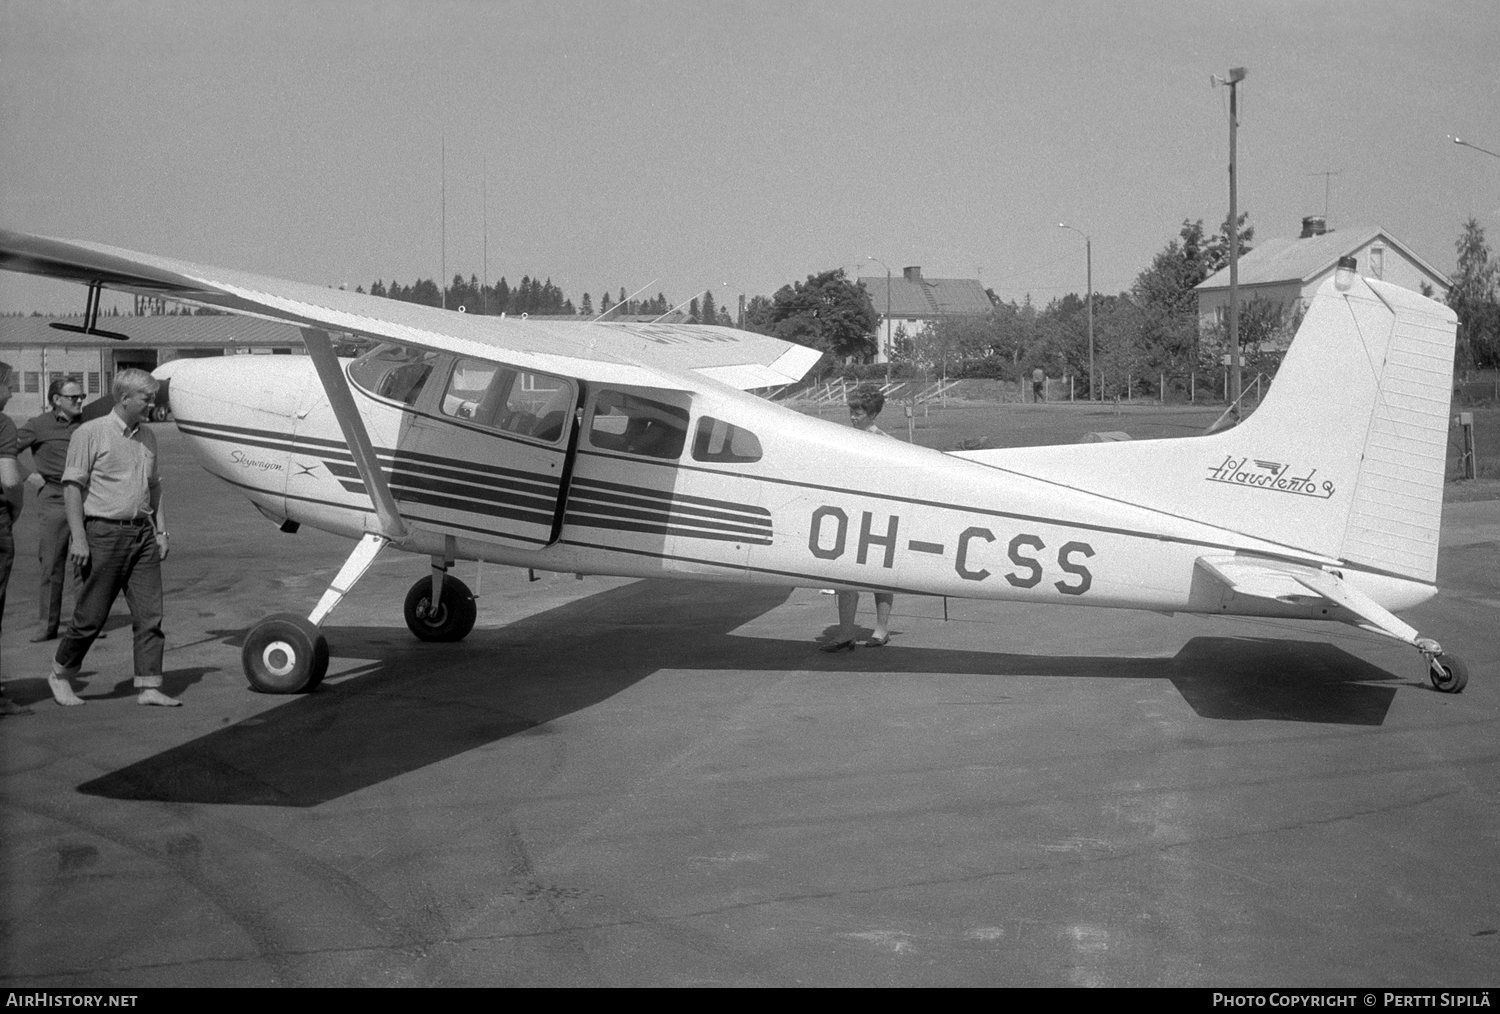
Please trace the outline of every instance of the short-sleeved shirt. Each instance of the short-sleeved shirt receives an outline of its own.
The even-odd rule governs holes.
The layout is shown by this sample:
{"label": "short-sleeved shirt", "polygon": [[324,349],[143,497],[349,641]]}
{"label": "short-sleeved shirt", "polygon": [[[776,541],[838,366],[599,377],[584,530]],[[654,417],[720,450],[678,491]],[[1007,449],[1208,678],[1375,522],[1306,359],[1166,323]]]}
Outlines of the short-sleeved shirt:
{"label": "short-sleeved shirt", "polygon": [[60,482],[65,465],[68,447],[73,434],[81,424],[81,419],[69,419],[55,412],[47,412],[34,417],[23,424],[18,431],[18,451],[32,450],[36,471],[51,482]]}
{"label": "short-sleeved shirt", "polygon": [[116,412],[82,423],[70,441],[62,479],[64,483],[78,485],[84,492],[84,514],[86,518],[95,517],[126,520],[148,516],[152,513],[151,492],[159,486],[157,443],[154,434],[142,424],[127,433],[124,421]]}
{"label": "short-sleeved shirt", "polygon": [[[18,452],[18,441],[17,430],[14,421],[7,415],[0,411],[0,458],[16,459]],[[0,497],[0,526],[9,531],[15,509],[8,497]]]}

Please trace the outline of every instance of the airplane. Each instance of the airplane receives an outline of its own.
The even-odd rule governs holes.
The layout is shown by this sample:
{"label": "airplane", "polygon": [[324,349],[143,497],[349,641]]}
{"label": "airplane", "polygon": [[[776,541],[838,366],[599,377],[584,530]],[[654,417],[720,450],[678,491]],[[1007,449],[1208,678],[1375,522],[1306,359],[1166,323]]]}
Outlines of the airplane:
{"label": "airplane", "polygon": [[[747,392],[802,379],[820,353],[767,336],[719,326],[538,321],[471,315],[108,247],[0,230],[0,269],[79,281],[89,287],[84,333],[97,332],[99,293],[105,287],[297,325],[307,356],[181,359],[158,366],[177,425],[205,470],[232,485],[284,533],[307,525],[358,540],[311,614],[277,613],[247,632],[241,658],[250,685],[268,694],[312,691],[328,671],[328,643],[319,629],[384,548],[429,556],[432,571],[412,585],[403,608],[408,628],[422,641],[461,641],[477,621],[474,594],[450,569],[462,559],[564,573],[709,580],[1191,613],[1333,621],[1360,627],[1416,647],[1434,689],[1457,694],[1468,683],[1467,665],[1395,615],[1435,595],[1456,314],[1433,300],[1343,267],[1318,290],[1263,402],[1242,424],[1212,434],[1174,439],[941,452],[806,416]],[[330,336],[337,332],[377,343],[358,358],[339,358]]]}

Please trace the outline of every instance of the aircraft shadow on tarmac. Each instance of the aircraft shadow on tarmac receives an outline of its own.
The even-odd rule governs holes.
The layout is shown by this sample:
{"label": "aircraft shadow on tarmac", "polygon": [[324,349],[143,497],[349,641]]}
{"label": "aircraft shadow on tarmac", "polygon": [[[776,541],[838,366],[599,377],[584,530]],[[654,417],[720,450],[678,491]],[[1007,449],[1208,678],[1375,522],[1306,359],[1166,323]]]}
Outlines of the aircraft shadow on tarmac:
{"label": "aircraft shadow on tarmac", "polygon": [[[930,673],[1061,678],[1169,679],[1201,717],[1222,720],[1266,719],[1361,725],[1381,725],[1396,691],[1392,675],[1323,641],[1195,637],[1173,658],[1068,657],[898,646],[829,655],[818,652],[812,642],[730,636],[732,631],[785,602],[788,590],[702,583],[642,581],[567,604],[498,629],[476,631],[462,645],[422,644],[390,628],[333,627],[327,630],[333,655],[382,658],[378,666],[81,785],[82,793],[118,799],[310,807],[525,731],[607,699],[661,669]],[[226,640],[240,641],[243,631],[225,632]]]}

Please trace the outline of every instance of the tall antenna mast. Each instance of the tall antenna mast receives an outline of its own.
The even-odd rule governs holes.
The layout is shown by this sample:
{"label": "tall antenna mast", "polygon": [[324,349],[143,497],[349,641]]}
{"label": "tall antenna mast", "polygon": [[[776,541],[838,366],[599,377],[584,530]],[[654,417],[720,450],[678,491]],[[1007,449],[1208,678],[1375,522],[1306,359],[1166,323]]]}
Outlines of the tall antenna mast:
{"label": "tall antenna mast", "polygon": [[1323,176],[1325,180],[1325,200],[1323,208],[1325,224],[1326,225],[1329,212],[1330,182],[1332,176],[1341,174],[1343,170],[1327,171],[1308,173],[1307,176]]}
{"label": "tall antenna mast", "polygon": [[446,150],[444,133],[441,144],[440,178],[441,234],[441,261],[439,284],[442,308],[446,310]]}
{"label": "tall antenna mast", "polygon": [[483,245],[483,276],[482,287],[483,313],[488,316],[488,293],[487,246],[487,153],[482,161]]}

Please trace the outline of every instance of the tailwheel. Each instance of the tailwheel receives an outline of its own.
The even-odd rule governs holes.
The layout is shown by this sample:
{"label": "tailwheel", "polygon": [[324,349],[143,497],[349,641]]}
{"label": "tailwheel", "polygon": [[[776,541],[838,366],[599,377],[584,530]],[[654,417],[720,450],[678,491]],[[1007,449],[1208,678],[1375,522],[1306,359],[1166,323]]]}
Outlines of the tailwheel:
{"label": "tailwheel", "polygon": [[242,649],[242,662],[246,675],[254,689],[263,693],[286,694],[311,691],[317,687],[326,673],[329,657],[327,642],[318,627],[299,614],[283,613],[268,617],[250,630]]}
{"label": "tailwheel", "polygon": [[441,582],[441,592],[435,607],[433,601],[433,579],[426,577],[419,580],[409,590],[404,602],[404,617],[409,628],[416,637],[424,641],[448,642],[461,640],[469,634],[477,620],[477,603],[470,589],[460,580],[450,575],[443,575]]}
{"label": "tailwheel", "polygon": [[1460,693],[1468,682],[1468,672],[1466,664],[1456,656],[1445,654],[1429,658],[1429,675],[1432,686],[1438,691],[1448,693]]}

